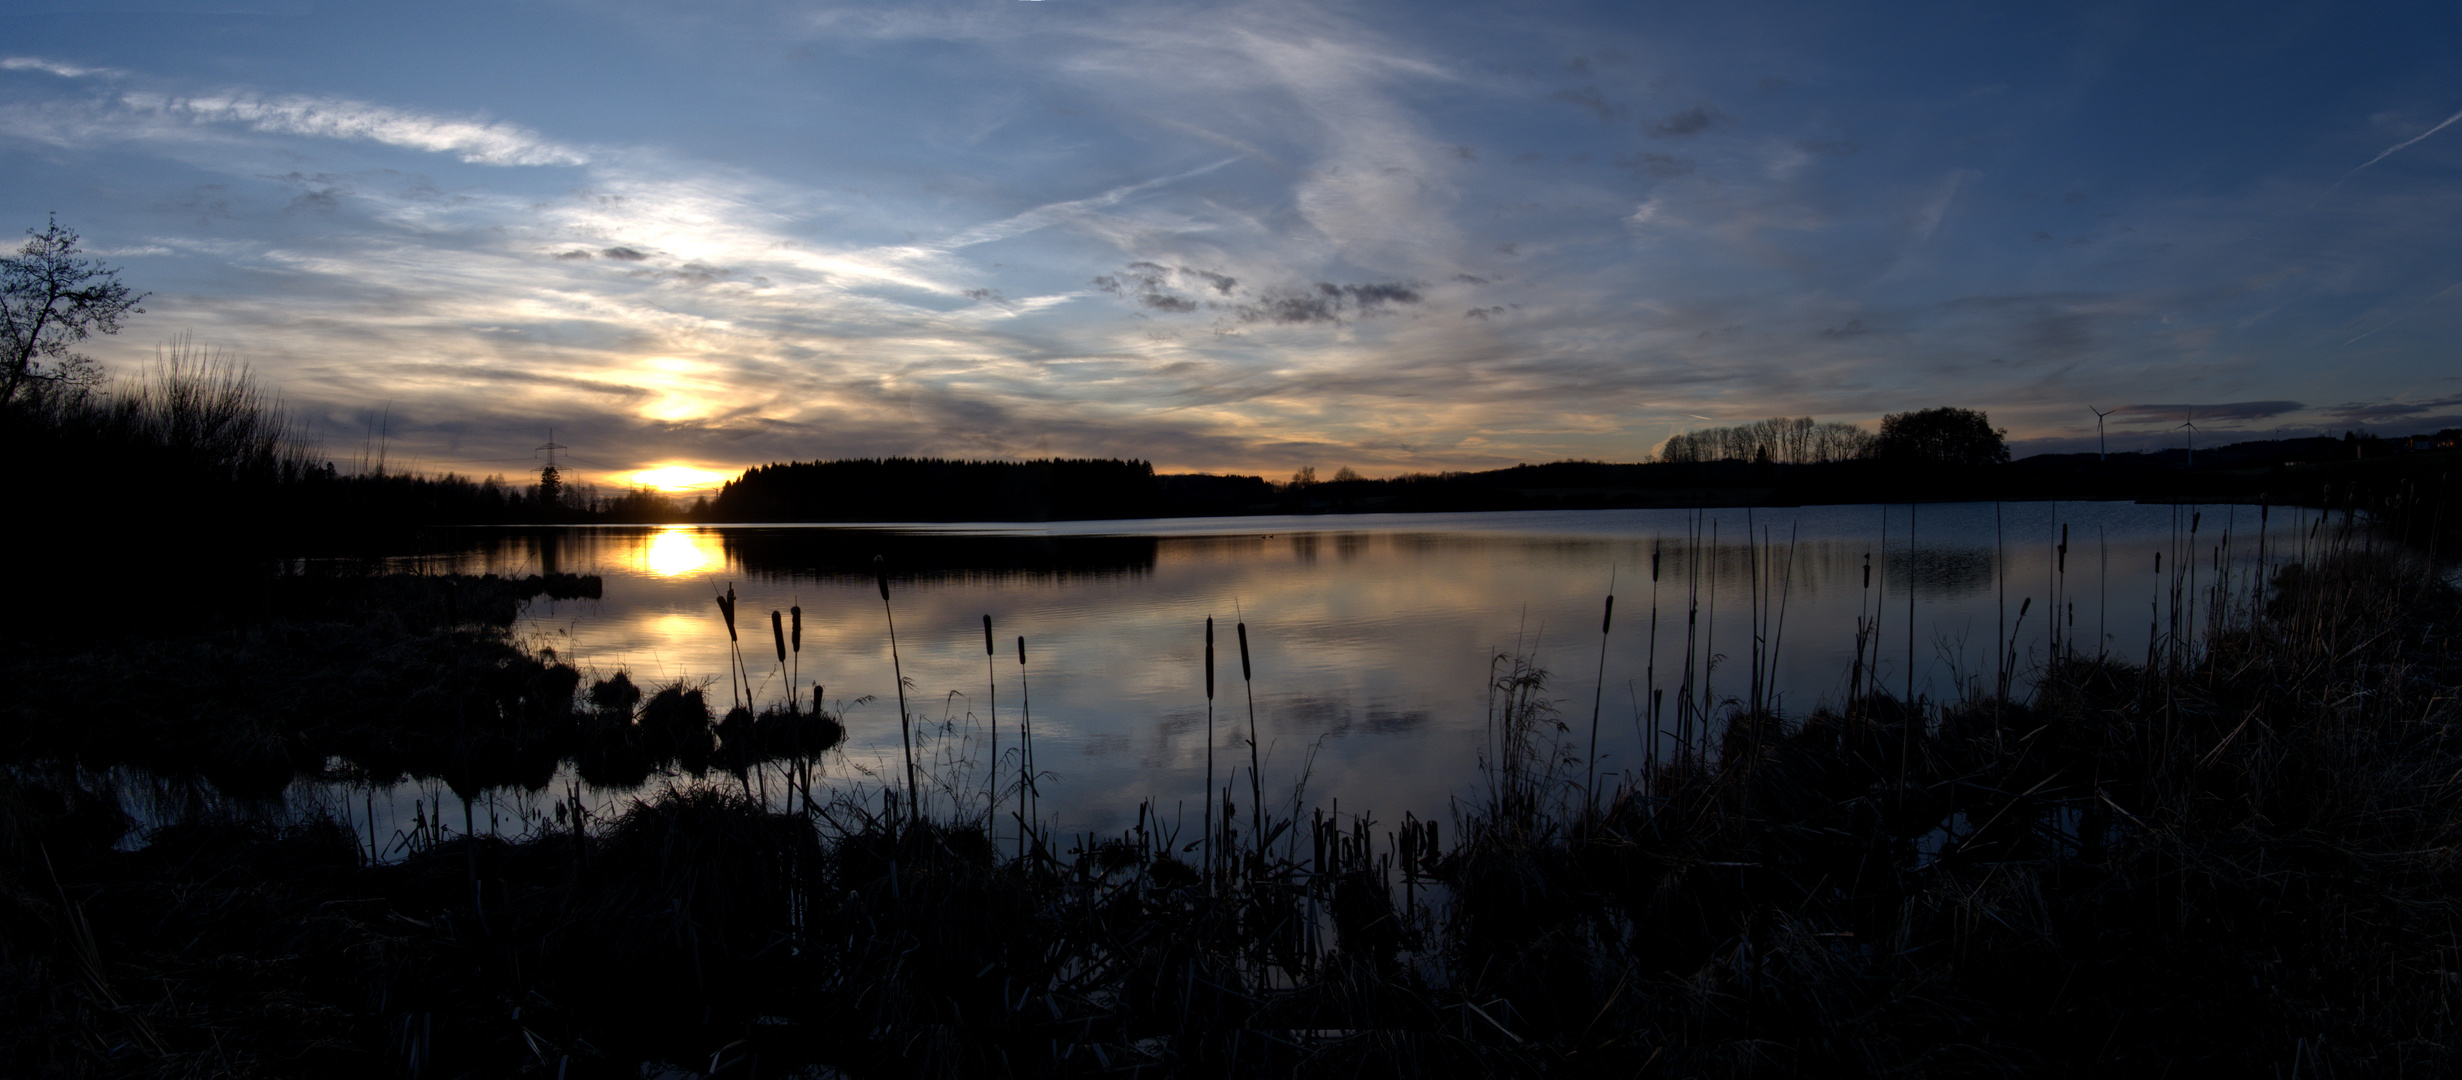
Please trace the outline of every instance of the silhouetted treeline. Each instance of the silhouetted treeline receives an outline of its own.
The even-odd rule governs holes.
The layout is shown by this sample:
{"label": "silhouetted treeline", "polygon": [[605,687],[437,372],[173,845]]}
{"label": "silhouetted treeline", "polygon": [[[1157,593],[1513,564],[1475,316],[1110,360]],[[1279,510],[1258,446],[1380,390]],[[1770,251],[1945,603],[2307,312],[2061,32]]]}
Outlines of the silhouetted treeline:
{"label": "silhouetted treeline", "polygon": [[1151,516],[1161,508],[1161,489],[1149,462],[1111,459],[1051,459],[1015,462],[903,458],[778,463],[757,467],[723,486],[710,504],[710,517],[719,521],[1028,521]]}
{"label": "silhouetted treeline", "polygon": [[1856,459],[1873,455],[1877,437],[1854,424],[1816,421],[1812,417],[1778,418],[1679,434],[1670,438],[1659,453],[1659,461],[1685,464],[1729,460],[1798,464]]}

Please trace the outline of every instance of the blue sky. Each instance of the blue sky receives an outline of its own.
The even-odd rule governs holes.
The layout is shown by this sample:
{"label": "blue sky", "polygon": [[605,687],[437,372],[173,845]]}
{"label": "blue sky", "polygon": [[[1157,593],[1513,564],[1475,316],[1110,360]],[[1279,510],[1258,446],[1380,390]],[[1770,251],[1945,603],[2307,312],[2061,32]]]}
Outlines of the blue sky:
{"label": "blue sky", "polygon": [[602,483],[660,464],[732,471],[761,461],[897,454],[1141,456],[1170,471],[1403,473],[1578,458],[1639,460],[1674,431],[1785,414],[1861,422],[1935,404],[1985,408],[2024,451],[2090,449],[2104,407],[2114,449],[2177,445],[2192,408],[2203,440],[2364,427],[2389,434],[2462,425],[2462,122],[2462,10],[2450,5],[2288,5],[1138,3],[1107,0],[967,0],[949,3],[330,3],[319,0],[8,0],[12,33],[0,49],[0,198],[10,230],[57,215],[151,298],[123,333],[88,350],[120,374],[141,374],[175,333],[245,359],[345,466],[377,435],[397,467],[518,472],[548,431]]}

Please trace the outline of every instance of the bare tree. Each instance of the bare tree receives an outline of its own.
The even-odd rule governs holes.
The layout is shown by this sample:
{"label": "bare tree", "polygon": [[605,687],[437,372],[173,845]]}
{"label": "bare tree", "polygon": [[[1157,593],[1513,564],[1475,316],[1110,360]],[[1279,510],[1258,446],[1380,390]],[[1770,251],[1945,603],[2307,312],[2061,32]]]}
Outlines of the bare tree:
{"label": "bare tree", "polygon": [[1780,418],[1685,433],[1671,437],[1658,459],[1672,464],[1729,460],[1744,461],[1766,460],[1787,465],[1854,459],[1871,456],[1874,436],[1855,425],[1835,422],[1817,422],[1809,417]]}
{"label": "bare tree", "polygon": [[59,224],[54,215],[42,231],[27,230],[28,239],[16,255],[0,259],[0,404],[10,403],[31,383],[76,384],[95,382],[100,376],[99,364],[71,349],[93,333],[117,333],[122,315],[144,312],[136,305],[148,294],[136,294],[118,280],[118,271],[97,260],[78,257],[79,234]]}

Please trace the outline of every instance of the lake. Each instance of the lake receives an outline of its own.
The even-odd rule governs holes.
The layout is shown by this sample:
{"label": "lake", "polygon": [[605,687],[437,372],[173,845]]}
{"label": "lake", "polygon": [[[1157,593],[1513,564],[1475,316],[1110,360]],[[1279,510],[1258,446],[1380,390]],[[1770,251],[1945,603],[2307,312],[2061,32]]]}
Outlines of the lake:
{"label": "lake", "polygon": [[[1250,694],[1267,799],[1288,809],[1291,797],[1396,822],[1403,812],[1444,817],[1452,800],[1478,791],[1498,657],[1522,656],[1550,673],[1548,688],[1577,751],[1587,751],[1595,703],[1599,770],[1608,777],[1638,773],[1649,753],[1649,702],[1662,701],[1656,753],[1667,754],[1688,711],[1716,716],[1761,685],[1771,703],[1793,717],[1846,695],[1863,625],[1871,677],[1887,690],[1938,699],[1990,687],[2009,652],[2020,691],[2053,649],[2143,661],[2151,634],[2185,633],[2220,571],[2245,598],[2258,564],[2297,560],[2321,514],[2277,507],[2261,531],[2259,507],[2034,502],[1740,509],[1261,517],[967,525],[582,527],[438,530],[393,569],[477,574],[596,573],[605,579],[601,600],[534,602],[516,632],[597,677],[623,670],[645,688],[676,679],[706,685],[719,712],[735,692],[717,594],[735,590],[750,695],[760,704],[821,694],[846,720],[848,740],[826,770],[838,785],[870,790],[902,770],[895,667],[904,672],[932,809],[980,812],[993,753],[1010,785],[1029,692],[1043,819],[1064,832],[1115,830],[1134,820],[1141,799],[1193,819],[1212,751],[1215,782],[1246,799]],[[434,784],[338,795],[303,781],[295,796],[345,802],[387,834],[442,795]],[[789,672],[776,660],[767,615],[802,608],[802,643]],[[501,792],[490,811],[534,820],[543,797]],[[1206,618],[1216,620],[1216,683],[1210,725],[1204,666]],[[874,575],[875,555],[889,575],[897,658]],[[1247,624],[1254,681],[1243,683],[1236,625]],[[985,656],[984,616],[994,623],[998,656]],[[598,792],[592,801],[619,809],[623,793]],[[1602,652],[1602,607],[1616,596]]]}

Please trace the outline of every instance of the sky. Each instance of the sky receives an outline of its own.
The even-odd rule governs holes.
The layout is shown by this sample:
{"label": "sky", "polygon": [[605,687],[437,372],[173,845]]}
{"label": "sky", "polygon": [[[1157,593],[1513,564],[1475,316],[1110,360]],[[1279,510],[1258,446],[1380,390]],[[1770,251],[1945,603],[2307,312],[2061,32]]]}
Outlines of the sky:
{"label": "sky", "polygon": [[149,298],[120,334],[85,349],[119,377],[143,377],[180,337],[249,367],[338,466],[520,474],[551,438],[580,477],[613,486],[655,467],[728,474],[768,461],[892,455],[1145,458],[1162,471],[1429,473],[1575,458],[1637,462],[1675,432],[1782,415],[1875,424],[1883,414],[1944,405],[1984,409],[2023,454],[2095,449],[2098,409],[2113,451],[2253,437],[2462,427],[2462,8],[2451,4],[1345,3],[972,0],[908,3],[207,0],[0,0],[0,236],[56,218]]}

